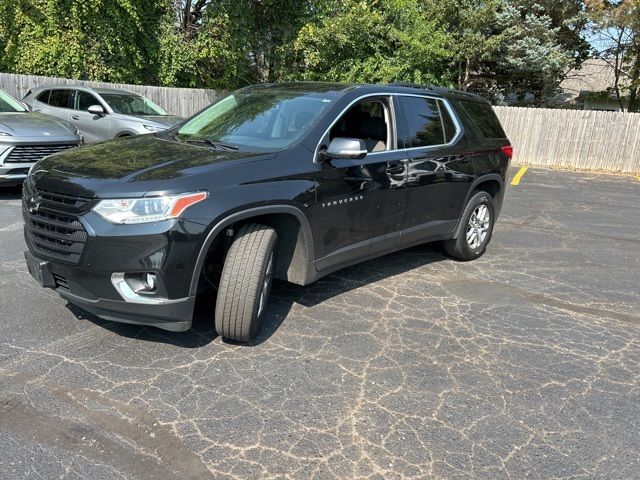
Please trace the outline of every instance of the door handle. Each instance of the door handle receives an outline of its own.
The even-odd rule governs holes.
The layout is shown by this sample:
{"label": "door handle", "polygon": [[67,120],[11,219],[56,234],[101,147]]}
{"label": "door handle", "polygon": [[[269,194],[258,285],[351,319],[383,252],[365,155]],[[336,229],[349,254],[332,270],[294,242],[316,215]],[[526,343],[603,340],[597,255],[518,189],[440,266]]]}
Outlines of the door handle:
{"label": "door handle", "polygon": [[398,164],[392,164],[386,167],[386,173],[392,175],[401,175],[405,173],[405,168],[404,164],[400,163],[396,163]]}
{"label": "door handle", "polygon": [[77,115],[73,115],[71,118],[75,120],[80,120],[80,117]]}

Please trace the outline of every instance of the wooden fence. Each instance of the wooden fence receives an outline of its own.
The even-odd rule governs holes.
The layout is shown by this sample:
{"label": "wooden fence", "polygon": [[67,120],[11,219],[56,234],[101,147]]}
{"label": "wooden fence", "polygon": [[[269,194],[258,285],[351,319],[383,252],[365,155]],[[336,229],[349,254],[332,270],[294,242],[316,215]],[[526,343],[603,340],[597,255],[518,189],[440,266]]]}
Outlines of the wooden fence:
{"label": "wooden fence", "polygon": [[162,107],[170,113],[179,116],[187,117],[212,103],[216,99],[218,94],[215,90],[148,86],[74,80],[52,77],[0,73],[0,89],[4,90],[19,100],[23,98],[31,88],[48,84],[79,84],[92,87],[117,88],[143,95]]}
{"label": "wooden fence", "polygon": [[[573,110],[542,109],[507,107],[496,107],[496,111],[515,149],[515,162],[550,167],[630,173],[640,173],[640,114]],[[144,86],[70,80],[60,78],[0,73],[0,88],[21,100],[32,87],[48,84],[81,84],[98,87],[120,88],[144,95],[173,114],[186,117],[200,110],[213,102],[221,92],[213,90]]]}
{"label": "wooden fence", "polygon": [[584,170],[599,170],[612,172],[633,173],[640,172],[640,114],[615,112],[522,108],[510,107],[496,107],[496,111],[515,149],[515,162],[533,165]]}

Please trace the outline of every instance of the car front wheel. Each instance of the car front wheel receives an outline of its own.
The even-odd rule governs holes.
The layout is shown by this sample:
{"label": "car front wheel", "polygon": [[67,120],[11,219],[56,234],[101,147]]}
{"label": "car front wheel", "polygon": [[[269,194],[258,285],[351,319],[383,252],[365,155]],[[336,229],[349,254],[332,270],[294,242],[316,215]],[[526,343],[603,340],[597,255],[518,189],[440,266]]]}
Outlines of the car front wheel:
{"label": "car front wheel", "polygon": [[252,223],[241,226],[230,247],[225,260],[218,289],[215,312],[215,326],[217,333],[226,339],[242,342],[248,342],[257,334],[261,326],[263,313],[268,302],[274,272],[275,254],[277,234],[273,227]]}

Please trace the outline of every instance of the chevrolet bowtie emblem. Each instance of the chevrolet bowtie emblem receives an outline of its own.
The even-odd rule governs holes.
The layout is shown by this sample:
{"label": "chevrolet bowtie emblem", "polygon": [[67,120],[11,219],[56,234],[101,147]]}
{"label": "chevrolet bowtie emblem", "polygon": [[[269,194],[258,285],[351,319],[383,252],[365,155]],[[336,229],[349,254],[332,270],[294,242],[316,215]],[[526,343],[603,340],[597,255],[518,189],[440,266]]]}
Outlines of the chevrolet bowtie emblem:
{"label": "chevrolet bowtie emblem", "polygon": [[34,213],[38,211],[40,207],[40,198],[35,196],[29,199],[29,203],[28,208],[29,212]]}

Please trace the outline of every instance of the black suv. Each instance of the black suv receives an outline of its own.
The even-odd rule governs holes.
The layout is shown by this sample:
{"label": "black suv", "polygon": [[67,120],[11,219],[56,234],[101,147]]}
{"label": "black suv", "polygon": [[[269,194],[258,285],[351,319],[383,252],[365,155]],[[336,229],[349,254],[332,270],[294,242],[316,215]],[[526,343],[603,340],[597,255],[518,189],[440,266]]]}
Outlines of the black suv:
{"label": "black suv", "polygon": [[352,85],[321,83],[255,85],[232,93],[176,127],[158,133],[105,142],[53,155],[36,163],[24,186],[23,207],[28,269],[42,286],[52,288],[68,301],[103,318],[179,331],[190,329],[197,294],[215,291],[215,327],[220,336],[237,341],[249,341],[258,331],[273,277],[303,286],[345,266],[417,244],[441,240],[447,253],[460,260],[473,260],[484,254],[503,201],[512,148],[489,103],[476,95],[419,85]]}

